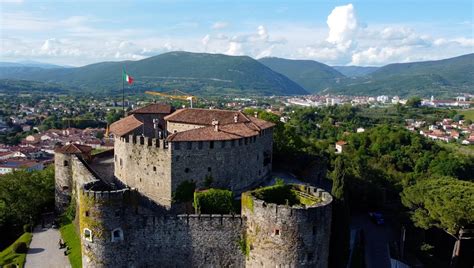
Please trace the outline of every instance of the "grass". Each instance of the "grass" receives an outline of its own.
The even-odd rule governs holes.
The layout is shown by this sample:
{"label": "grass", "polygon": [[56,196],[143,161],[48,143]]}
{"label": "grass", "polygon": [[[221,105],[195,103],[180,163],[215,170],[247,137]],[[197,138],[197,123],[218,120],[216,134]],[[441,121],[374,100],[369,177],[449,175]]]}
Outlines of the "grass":
{"label": "grass", "polygon": [[473,121],[474,121],[474,109],[470,109],[466,110],[457,110],[458,113],[462,115],[464,115],[464,119],[469,119]]}
{"label": "grass", "polygon": [[260,199],[270,203],[276,203],[274,204],[293,206],[293,205],[304,206],[313,206],[322,201],[315,196],[302,192],[296,185],[274,184],[276,185],[260,188],[255,190],[250,193]]}
{"label": "grass", "polygon": [[81,246],[80,242],[80,238],[76,232],[75,225],[70,221],[60,227],[60,230],[62,238],[67,245],[70,249],[68,256],[70,263],[73,268],[81,268],[82,266]]}
{"label": "grass", "polygon": [[17,240],[4,250],[0,253],[0,266],[5,266],[9,264],[17,264],[20,266],[18,267],[23,267],[26,259],[26,253],[15,253],[13,250],[13,245],[16,243],[20,242],[24,242],[28,245],[28,247],[31,242],[32,238],[32,234],[30,233],[24,233],[24,234],[17,239]]}
{"label": "grass", "polygon": [[474,146],[470,145],[462,145],[455,143],[448,143],[441,141],[436,141],[436,142],[439,146],[444,148],[452,152],[459,153],[468,156],[474,156]]}

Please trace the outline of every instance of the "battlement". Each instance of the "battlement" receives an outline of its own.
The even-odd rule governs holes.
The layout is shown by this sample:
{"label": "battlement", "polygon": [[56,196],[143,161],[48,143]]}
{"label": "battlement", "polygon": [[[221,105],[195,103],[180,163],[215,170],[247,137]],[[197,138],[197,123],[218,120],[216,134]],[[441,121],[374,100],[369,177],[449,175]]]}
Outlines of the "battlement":
{"label": "battlement", "polygon": [[84,195],[95,200],[121,200],[125,197],[130,193],[132,189],[128,188],[117,190],[109,190],[109,188],[100,181],[96,179],[96,181],[89,182],[83,185],[81,192]]}
{"label": "battlement", "polygon": [[123,142],[131,144],[143,145],[149,147],[160,148],[165,149],[169,149],[169,143],[164,139],[147,137],[136,135],[128,135],[130,136],[120,137],[120,141]]}

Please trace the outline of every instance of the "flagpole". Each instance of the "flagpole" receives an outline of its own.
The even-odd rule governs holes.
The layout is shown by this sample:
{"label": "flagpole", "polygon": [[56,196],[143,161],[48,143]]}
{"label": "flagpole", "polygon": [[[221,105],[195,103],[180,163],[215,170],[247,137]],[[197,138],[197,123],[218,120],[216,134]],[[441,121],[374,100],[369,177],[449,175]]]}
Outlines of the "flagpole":
{"label": "flagpole", "polygon": [[122,103],[123,113],[123,117],[125,117],[125,105],[124,90],[124,81],[125,83],[123,75],[124,71],[124,69],[123,67],[122,74]]}

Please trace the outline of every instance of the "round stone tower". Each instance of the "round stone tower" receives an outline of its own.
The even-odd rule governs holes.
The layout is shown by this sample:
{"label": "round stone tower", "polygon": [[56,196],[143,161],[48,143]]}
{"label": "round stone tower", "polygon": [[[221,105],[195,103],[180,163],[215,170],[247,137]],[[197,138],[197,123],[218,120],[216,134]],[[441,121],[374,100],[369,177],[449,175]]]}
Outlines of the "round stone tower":
{"label": "round stone tower", "polygon": [[133,192],[129,188],[111,191],[106,186],[97,181],[85,184],[79,196],[79,225],[82,249],[82,259],[83,267],[122,267],[127,264],[127,244],[130,239],[129,235],[130,227],[125,218],[125,204],[133,204],[132,198]]}
{"label": "round stone tower", "polygon": [[241,245],[247,257],[246,267],[328,267],[328,261],[331,220],[331,208],[332,196],[324,190],[309,186],[299,185],[275,185],[244,193],[242,197],[242,213],[247,219],[247,229]]}

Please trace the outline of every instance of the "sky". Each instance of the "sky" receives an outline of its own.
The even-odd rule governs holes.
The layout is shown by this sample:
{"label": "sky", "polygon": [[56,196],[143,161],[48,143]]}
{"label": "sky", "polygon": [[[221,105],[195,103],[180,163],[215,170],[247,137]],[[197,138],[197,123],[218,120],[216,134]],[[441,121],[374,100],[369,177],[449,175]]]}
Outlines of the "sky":
{"label": "sky", "polygon": [[137,60],[167,52],[181,50],[195,52],[218,53],[230,55],[246,55],[254,58],[275,57],[316,60],[331,65],[381,66],[389,63],[434,60],[474,53],[474,5],[472,1],[456,0],[426,0],[410,1],[406,0],[330,1],[319,0],[305,1],[294,0],[284,1],[272,0],[208,1],[150,1],[107,0],[95,1],[65,0],[61,1],[9,0],[0,0],[0,61],[18,62],[28,60],[64,65],[77,66],[106,61]]}

